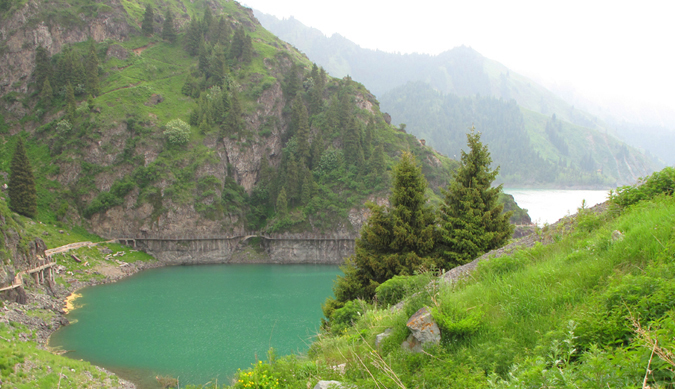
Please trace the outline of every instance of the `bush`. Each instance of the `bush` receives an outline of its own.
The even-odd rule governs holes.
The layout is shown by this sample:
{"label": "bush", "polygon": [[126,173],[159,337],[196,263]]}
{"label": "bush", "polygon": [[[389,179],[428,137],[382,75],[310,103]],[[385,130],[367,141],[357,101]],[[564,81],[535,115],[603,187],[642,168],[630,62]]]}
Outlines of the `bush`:
{"label": "bush", "polygon": [[380,303],[384,305],[393,305],[399,302],[405,297],[414,293],[422,288],[428,281],[428,277],[412,276],[395,276],[377,287],[375,291],[377,300]]}
{"label": "bush", "polygon": [[671,196],[675,190],[675,168],[671,167],[667,167],[662,170],[654,173],[645,179],[641,179],[637,185],[631,186],[625,186],[617,188],[616,192],[610,192],[610,200],[613,204],[624,207],[634,204],[640,201],[651,199],[661,194],[665,194]]}
{"label": "bush", "polygon": [[163,134],[167,137],[168,142],[172,145],[181,145],[185,144],[189,141],[190,137],[191,130],[189,125],[183,121],[179,119],[174,119],[167,123],[165,127],[166,129]]}
{"label": "bush", "polygon": [[352,326],[365,311],[365,302],[358,300],[353,300],[345,303],[343,307],[332,312],[331,319],[331,332],[335,334],[339,334],[348,328]]}

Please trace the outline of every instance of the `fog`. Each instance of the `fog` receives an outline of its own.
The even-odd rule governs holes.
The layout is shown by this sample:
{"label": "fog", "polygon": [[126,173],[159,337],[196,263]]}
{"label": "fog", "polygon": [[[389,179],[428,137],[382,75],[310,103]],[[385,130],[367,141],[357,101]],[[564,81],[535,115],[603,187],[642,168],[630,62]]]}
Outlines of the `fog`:
{"label": "fog", "polygon": [[675,34],[675,24],[671,22],[668,2],[660,1],[632,2],[586,1],[543,2],[539,1],[494,1],[446,2],[422,0],[408,3],[344,0],[333,4],[303,0],[244,0],[242,4],[281,18],[293,16],[305,25],[319,29],[328,36],[338,33],[363,47],[391,52],[437,54],[457,46],[466,45],[557,92],[574,104],[604,118],[613,114],[617,119],[647,124],[675,126],[675,77],[671,39]]}

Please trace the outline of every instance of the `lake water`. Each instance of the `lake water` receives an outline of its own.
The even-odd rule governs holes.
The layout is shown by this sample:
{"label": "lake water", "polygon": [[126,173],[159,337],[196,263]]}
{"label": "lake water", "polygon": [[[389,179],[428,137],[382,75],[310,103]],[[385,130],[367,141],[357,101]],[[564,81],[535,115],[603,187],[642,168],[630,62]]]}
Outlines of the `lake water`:
{"label": "lake water", "polygon": [[341,272],[337,266],[315,265],[205,265],[169,267],[144,271],[120,282],[82,289],[75,303],[76,309],[67,315],[72,324],[57,331],[50,339],[50,346],[70,351],[66,355],[75,359],[83,359],[107,368],[145,388],[158,387],[154,377],[158,375],[179,376],[181,384],[204,384],[217,377],[222,384],[240,368],[248,368],[257,358],[265,360],[270,346],[280,355],[306,351],[314,335],[318,332],[322,315],[321,304],[332,292],[333,281]]}
{"label": "lake water", "polygon": [[587,208],[603,202],[607,200],[609,191],[607,190],[566,190],[544,189],[527,189],[505,188],[504,192],[513,196],[517,204],[522,208],[527,209],[530,216],[533,222],[541,226],[554,223],[563,217],[569,214],[574,214],[581,205],[583,200],[585,200]]}

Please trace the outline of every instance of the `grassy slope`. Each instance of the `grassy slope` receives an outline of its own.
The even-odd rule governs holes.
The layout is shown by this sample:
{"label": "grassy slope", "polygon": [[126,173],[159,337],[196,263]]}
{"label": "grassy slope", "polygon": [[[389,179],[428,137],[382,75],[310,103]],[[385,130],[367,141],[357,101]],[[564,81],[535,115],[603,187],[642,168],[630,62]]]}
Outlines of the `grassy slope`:
{"label": "grassy slope", "polygon": [[[430,289],[409,300],[402,311],[392,311],[385,307],[364,306],[367,311],[356,317],[357,322],[338,335],[323,334],[311,348],[308,359],[292,358],[266,365],[265,370],[292,387],[302,386],[309,381],[312,385],[319,379],[334,379],[356,383],[359,388],[392,387],[424,388],[535,387],[641,387],[651,352],[635,334],[626,316],[631,312],[640,317],[645,328],[649,324],[663,329],[659,336],[661,346],[672,349],[675,283],[675,198],[661,197],[654,200],[642,202],[620,214],[612,210],[599,215],[585,210],[576,218],[540,234],[549,245],[540,245],[483,263],[472,276],[457,284]],[[404,323],[419,307],[430,306],[441,325],[444,340],[441,345],[428,349],[426,354],[414,354],[401,350],[400,343],[409,335]],[[654,387],[672,381],[673,375],[663,361],[655,355],[649,382]],[[393,334],[384,341],[379,351],[373,352],[375,335],[393,327]],[[342,376],[329,367],[347,362],[346,374]],[[623,238],[617,240],[612,237],[614,230],[622,231]]]}

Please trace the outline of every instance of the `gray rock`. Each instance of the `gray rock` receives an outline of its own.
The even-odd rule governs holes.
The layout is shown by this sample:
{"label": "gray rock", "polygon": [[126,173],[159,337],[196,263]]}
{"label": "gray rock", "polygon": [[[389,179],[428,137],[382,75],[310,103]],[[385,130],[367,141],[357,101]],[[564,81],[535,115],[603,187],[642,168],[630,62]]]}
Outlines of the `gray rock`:
{"label": "gray rock", "polygon": [[390,328],[389,328],[384,331],[384,332],[377,335],[376,338],[375,342],[375,346],[379,348],[382,341],[389,336],[390,336],[393,330]]}
{"label": "gray rock", "polygon": [[430,344],[436,344],[440,343],[441,337],[440,330],[428,309],[425,307],[417,311],[408,321],[406,325],[411,331],[411,334],[406,341],[403,342],[402,347],[417,352]]}
{"label": "gray rock", "polygon": [[345,388],[342,384],[341,382],[332,380],[330,381],[324,381],[322,380],[317,383],[313,389],[340,389]]}
{"label": "gray rock", "polygon": [[612,233],[612,241],[621,241],[623,238],[624,237],[622,233],[618,230],[614,230]]}
{"label": "gray rock", "polygon": [[113,252],[110,248],[106,247],[100,247],[98,249],[100,253],[105,255],[108,254],[112,254]]}

